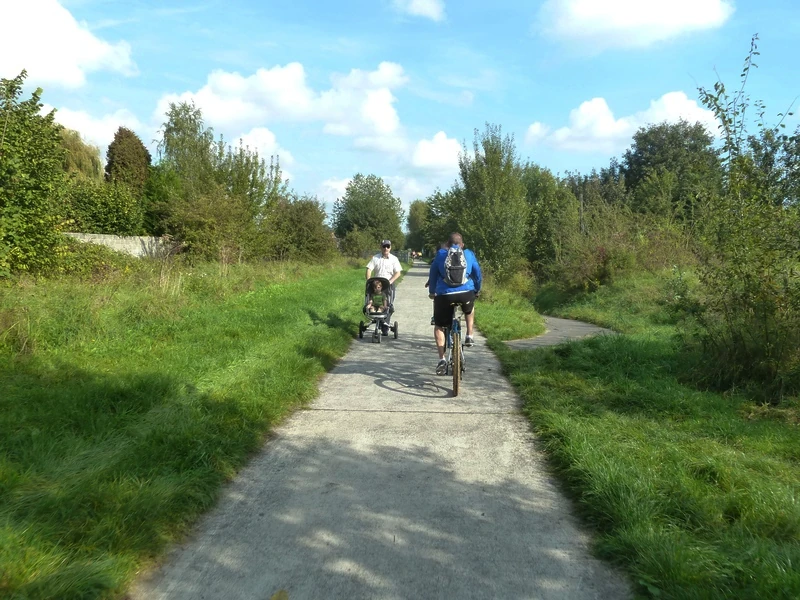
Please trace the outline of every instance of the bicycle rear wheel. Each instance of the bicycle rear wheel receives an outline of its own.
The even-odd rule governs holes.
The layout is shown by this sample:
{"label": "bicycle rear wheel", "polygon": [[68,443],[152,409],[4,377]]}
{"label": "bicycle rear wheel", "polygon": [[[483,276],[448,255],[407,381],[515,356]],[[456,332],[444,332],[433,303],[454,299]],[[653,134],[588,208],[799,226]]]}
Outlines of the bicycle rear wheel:
{"label": "bicycle rear wheel", "polygon": [[452,349],[452,363],[453,385],[453,395],[458,397],[461,375],[461,349],[460,332],[454,332],[452,339],[453,346]]}

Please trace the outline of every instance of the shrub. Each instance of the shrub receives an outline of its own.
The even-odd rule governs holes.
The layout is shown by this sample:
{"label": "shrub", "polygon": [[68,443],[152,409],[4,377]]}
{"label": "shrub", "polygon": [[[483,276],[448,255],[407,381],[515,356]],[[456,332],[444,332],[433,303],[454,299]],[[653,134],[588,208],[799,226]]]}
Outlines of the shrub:
{"label": "shrub", "polygon": [[57,259],[57,251],[63,237],[58,233],[62,222],[59,212],[59,200],[64,178],[62,167],[64,153],[58,126],[54,122],[54,111],[43,115],[40,100],[42,89],[37,89],[28,100],[20,101],[26,72],[13,79],[0,79],[0,277],[9,275],[15,271],[36,271],[52,267]]}
{"label": "shrub", "polygon": [[141,203],[126,185],[119,183],[108,183],[86,179],[75,179],[68,184],[66,198],[66,214],[72,222],[72,227],[80,232],[119,235],[136,235],[141,233],[143,221],[143,211]]}

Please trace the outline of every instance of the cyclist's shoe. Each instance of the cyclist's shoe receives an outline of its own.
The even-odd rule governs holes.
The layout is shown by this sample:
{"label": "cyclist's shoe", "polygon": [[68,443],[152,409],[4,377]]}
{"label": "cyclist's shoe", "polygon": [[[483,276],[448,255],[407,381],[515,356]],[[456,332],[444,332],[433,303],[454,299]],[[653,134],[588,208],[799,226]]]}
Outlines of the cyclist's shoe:
{"label": "cyclist's shoe", "polygon": [[445,359],[441,359],[438,363],[436,369],[436,374],[439,375],[445,375],[447,371],[447,362]]}
{"label": "cyclist's shoe", "polygon": [[472,347],[474,344],[474,340],[472,336],[466,336],[464,343],[464,345],[468,347]]}
{"label": "cyclist's shoe", "polygon": [[388,336],[389,332],[389,327],[387,324],[383,324],[381,330],[382,328],[382,335],[384,336]]}

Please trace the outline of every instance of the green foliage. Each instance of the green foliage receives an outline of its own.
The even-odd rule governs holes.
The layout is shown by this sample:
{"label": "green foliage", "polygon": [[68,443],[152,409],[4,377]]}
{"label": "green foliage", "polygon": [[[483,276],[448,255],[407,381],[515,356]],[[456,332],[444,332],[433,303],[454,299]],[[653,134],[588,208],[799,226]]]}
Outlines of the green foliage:
{"label": "green foliage", "polygon": [[[710,198],[704,208],[700,243],[699,290],[694,297],[685,297],[682,305],[690,334],[701,341],[709,357],[707,372],[710,383],[720,386],[755,384],[760,394],[773,402],[800,390],[800,237],[800,206],[788,199],[783,177],[775,177],[766,151],[747,136],[747,112],[752,104],[744,88],[758,53],[755,36],[741,75],[742,86],[731,98],[721,80],[716,83],[713,92],[700,88],[702,102],[716,114],[723,137],[723,152],[725,173],[723,194]],[[767,145],[779,135],[780,123],[758,138]],[[764,106],[757,102],[755,106],[764,114]]]}
{"label": "green foliage", "polygon": [[425,241],[425,248],[429,254],[434,255],[447,240],[451,232],[457,231],[459,227],[456,217],[458,209],[458,192],[454,187],[446,192],[442,192],[438,189],[426,199],[428,210],[428,218],[423,229],[423,237]]}
{"label": "green foliage", "polygon": [[188,251],[204,258],[219,258],[226,262],[267,255],[271,250],[264,245],[272,236],[263,228],[276,204],[288,196],[288,185],[283,179],[278,158],[272,156],[269,166],[255,152],[240,144],[235,150],[227,146],[222,138],[215,142],[213,130],[205,127],[200,109],[189,103],[170,104],[159,145],[161,160],[157,168],[151,169],[152,182],[145,187],[147,228],[156,235],[167,233],[184,242]]}
{"label": "green foliage", "polygon": [[401,225],[403,221],[404,215],[400,199],[395,196],[389,185],[376,175],[364,175],[358,172],[347,185],[344,196],[335,200],[332,217],[334,232],[338,238],[343,239],[350,232],[356,229],[371,236],[373,240],[369,247],[374,247],[383,239],[390,239],[396,247],[402,248],[404,238]]}
{"label": "green foliage", "polygon": [[[794,400],[781,407],[755,406],[740,394],[700,392],[686,376],[697,356],[687,356],[676,339],[676,330],[667,299],[672,289],[668,273],[627,276],[593,294],[580,294],[562,304],[549,304],[547,313],[586,320],[624,332],[532,351],[512,352],[493,335],[488,339],[524,401],[524,411],[541,438],[555,472],[569,490],[586,524],[594,530],[599,554],[629,572],[642,597],[712,599],[743,598],[794,598],[800,594],[800,579],[794,566],[799,557],[800,510],[795,499],[800,483],[796,462],[800,445],[800,405]],[[509,320],[529,314],[529,307],[506,305]]]}
{"label": "green foliage", "polygon": [[54,267],[62,240],[59,230],[63,219],[60,214],[59,198],[64,179],[63,167],[64,153],[59,127],[54,123],[54,111],[42,116],[41,89],[37,89],[28,100],[21,100],[26,72],[13,79],[0,79],[0,278],[14,271],[39,271]]}
{"label": "green foliage", "polygon": [[170,207],[171,212],[167,220],[167,232],[185,244],[186,251],[207,260],[218,259],[228,262],[241,260],[247,256],[248,248],[246,244],[248,239],[243,236],[243,228],[251,223],[252,216],[243,198],[228,195],[221,186],[213,183],[203,192],[198,192],[191,196],[179,196]]}
{"label": "green foliage", "polygon": [[408,235],[406,239],[406,247],[413,250],[421,251],[425,245],[425,229],[430,218],[430,206],[423,200],[415,200],[410,204],[407,220]]}
{"label": "green foliage", "polygon": [[638,211],[674,216],[689,223],[694,220],[698,201],[718,192],[721,179],[720,162],[710,134],[700,122],[691,125],[683,119],[677,123],[663,123],[640,128],[634,135],[632,147],[624,153],[621,169],[627,187],[633,195],[633,208]]}
{"label": "green foliage", "polygon": [[151,162],[151,155],[138,136],[132,131],[120,125],[107,151],[107,161],[105,167],[106,180],[113,183],[123,183],[130,189],[137,198],[141,198],[144,192]]}
{"label": "green foliage", "polygon": [[579,204],[569,187],[552,175],[550,171],[529,163],[525,165],[522,176],[526,189],[526,197],[530,207],[528,239],[528,256],[535,271],[543,278],[553,276],[553,268],[563,261],[572,241],[576,239],[579,229]]}
{"label": "green foliage", "polygon": [[636,220],[626,205],[615,206],[600,202],[585,208],[583,217],[584,232],[572,230],[572,234],[565,238],[565,246],[560,259],[551,266],[551,273],[564,289],[578,289],[590,291],[609,283],[620,274],[630,270],[636,265],[637,235]]}
{"label": "green foliage", "polygon": [[465,149],[459,158],[459,171],[460,179],[455,186],[449,218],[455,221],[456,229],[463,234],[466,245],[474,250],[483,264],[501,278],[511,274],[526,258],[526,230],[529,212],[522,167],[519,161],[512,135],[502,136],[501,127],[487,124],[483,133],[475,132],[472,156]]}
{"label": "green foliage", "polygon": [[97,281],[120,276],[126,276],[146,270],[148,266],[145,261],[133,256],[115,251],[103,245],[83,242],[67,237],[64,248],[60,251],[58,266],[52,275],[63,275],[73,277],[79,280],[90,280]]}
{"label": "green foliage", "polygon": [[97,180],[103,180],[103,168],[99,148],[84,142],[79,132],[65,128],[60,128],[61,141],[64,152],[63,170],[69,175]]}
{"label": "green foliage", "polygon": [[151,235],[161,236],[166,233],[173,207],[183,194],[183,184],[177,172],[164,162],[150,167],[149,173],[143,194],[144,230]]}
{"label": "green foliage", "polygon": [[71,223],[70,229],[75,232],[121,235],[137,235],[141,233],[143,221],[143,212],[141,202],[124,183],[105,183],[101,180],[77,179],[68,183],[65,194],[66,214]]}
{"label": "green foliage", "polygon": [[340,242],[340,250],[345,256],[353,258],[362,258],[374,252],[379,242],[375,239],[374,234],[368,231],[362,231],[356,227],[348,232]]}
{"label": "green foliage", "polygon": [[0,595],[4,598],[121,598],[128,583],[174,542],[180,540],[262,443],[272,426],[294,408],[314,398],[319,378],[348,348],[360,314],[354,293],[363,283],[363,268],[311,267],[284,262],[258,267],[234,266],[221,278],[218,265],[177,266],[164,286],[155,265],[140,261],[143,270],[111,273],[104,278],[31,280],[0,287],[0,574]]}
{"label": "green foliage", "polygon": [[323,204],[313,197],[294,197],[279,200],[272,209],[263,224],[263,230],[270,235],[265,241],[266,257],[272,259],[327,263],[337,255],[336,241],[332,231],[325,223],[326,215]]}
{"label": "green foliage", "polygon": [[158,144],[161,159],[160,163],[174,171],[182,182],[182,194],[189,198],[206,190],[211,183],[215,181],[213,162],[216,152],[213,130],[205,127],[201,110],[192,103],[181,102],[177,104],[171,102],[161,131],[162,137]]}
{"label": "green foliage", "polygon": [[278,156],[271,156],[269,165],[253,150],[240,144],[234,149],[229,146],[220,138],[216,146],[217,153],[214,166],[217,181],[230,195],[245,198],[254,215],[266,215],[278,202],[286,199],[288,195],[288,183],[283,177]]}

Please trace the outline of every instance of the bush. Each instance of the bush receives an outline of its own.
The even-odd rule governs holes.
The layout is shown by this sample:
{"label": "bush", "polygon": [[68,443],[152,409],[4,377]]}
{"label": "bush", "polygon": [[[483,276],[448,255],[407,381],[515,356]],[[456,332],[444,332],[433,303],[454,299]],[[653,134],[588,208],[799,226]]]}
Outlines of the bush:
{"label": "bush", "polygon": [[53,274],[73,275],[82,278],[89,278],[96,279],[116,273],[128,273],[146,268],[147,261],[115,251],[105,246],[78,241],[70,238],[66,238],[60,253],[58,262]]}
{"label": "bush", "polygon": [[62,221],[58,203],[63,183],[62,165],[64,153],[58,126],[54,122],[54,110],[45,115],[41,114],[43,106],[40,102],[42,90],[37,88],[29,100],[20,101],[26,72],[11,80],[0,78],[0,121],[3,125],[0,148],[0,277],[19,271],[37,271],[54,266],[62,237],[58,232]]}
{"label": "bush", "polygon": [[141,203],[126,185],[119,183],[108,183],[87,179],[75,179],[68,184],[66,198],[66,214],[72,222],[72,227],[83,233],[90,233],[120,235],[138,235],[142,230],[144,214]]}

